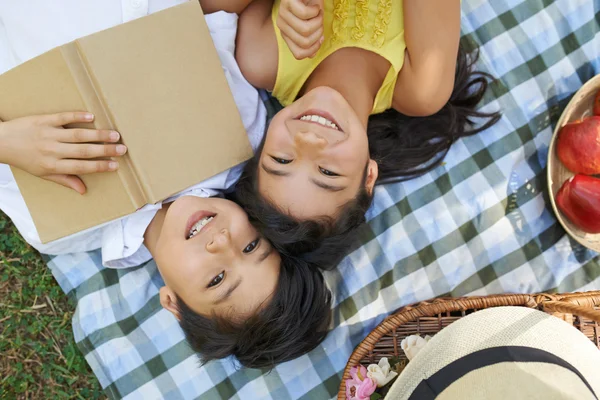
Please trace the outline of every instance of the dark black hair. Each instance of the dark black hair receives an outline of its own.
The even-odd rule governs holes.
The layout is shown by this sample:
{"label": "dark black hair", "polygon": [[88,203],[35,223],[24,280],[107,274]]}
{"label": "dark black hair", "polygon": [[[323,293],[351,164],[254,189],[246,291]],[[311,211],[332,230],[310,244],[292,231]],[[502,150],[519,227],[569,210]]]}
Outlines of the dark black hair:
{"label": "dark black hair", "polygon": [[273,368],[276,364],[296,358],[312,350],[326,337],[331,318],[331,294],[325,283],[320,271],[299,259],[283,256],[277,287],[270,300],[254,315],[241,319],[231,315],[220,315],[204,316],[196,313],[178,297],[177,304],[180,314],[180,324],[192,349],[198,353],[203,364],[211,360],[224,358],[231,355],[235,356],[241,365],[248,368]]}
{"label": "dark black hair", "polygon": [[[408,117],[392,109],[369,117],[367,129],[370,155],[378,164],[379,173],[376,185],[406,180],[425,174],[440,165],[451,146],[457,139],[479,133],[496,123],[500,117],[499,112],[485,113],[476,110],[488,87],[488,79],[494,79],[488,74],[472,70],[478,58],[477,50],[470,55],[461,46],[458,52],[454,86],[450,99],[437,113],[426,117]],[[263,235],[268,238],[282,254],[298,256],[324,269],[332,269],[352,245],[356,230],[365,220],[365,214],[373,200],[363,187],[354,199],[341,208],[337,218],[322,217],[318,219],[305,221],[296,220],[262,197],[258,191],[258,164],[262,150],[262,145],[246,166],[236,189],[236,199],[247,211],[252,222]]]}
{"label": "dark black hair", "polygon": [[[489,74],[473,70],[479,55],[477,49],[469,56],[461,46],[458,52],[454,86],[450,99],[437,113],[426,117],[408,117],[392,109],[370,116],[367,128],[370,155],[378,164],[379,173],[377,184],[383,184],[411,179],[422,175],[436,168],[442,163],[452,144],[460,138],[474,135],[487,129],[496,123],[501,117],[499,112],[484,113],[476,110],[488,87],[488,79],[494,79]],[[482,123],[475,127],[477,120]]]}
{"label": "dark black hair", "polygon": [[[257,181],[256,177],[259,158],[255,156],[248,162],[236,187],[235,201],[243,206],[251,222],[258,231],[270,241],[283,257],[295,257],[324,270],[332,270],[345,255],[345,251],[340,251],[352,244],[355,234],[355,228],[365,222],[365,212],[369,207],[372,201],[372,196],[367,192],[365,185],[368,169],[365,169],[358,194],[349,202],[342,207],[337,218],[325,216],[312,220],[298,220],[281,211],[259,195],[256,186]],[[261,154],[263,141],[256,154]]]}

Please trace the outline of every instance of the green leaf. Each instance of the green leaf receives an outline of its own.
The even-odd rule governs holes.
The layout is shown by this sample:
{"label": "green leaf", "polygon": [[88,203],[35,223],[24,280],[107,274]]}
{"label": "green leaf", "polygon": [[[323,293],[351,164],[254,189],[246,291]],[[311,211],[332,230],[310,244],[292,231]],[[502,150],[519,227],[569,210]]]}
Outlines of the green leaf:
{"label": "green leaf", "polygon": [[370,396],[370,400],[378,400],[384,397],[380,394],[376,392],[375,392]]}

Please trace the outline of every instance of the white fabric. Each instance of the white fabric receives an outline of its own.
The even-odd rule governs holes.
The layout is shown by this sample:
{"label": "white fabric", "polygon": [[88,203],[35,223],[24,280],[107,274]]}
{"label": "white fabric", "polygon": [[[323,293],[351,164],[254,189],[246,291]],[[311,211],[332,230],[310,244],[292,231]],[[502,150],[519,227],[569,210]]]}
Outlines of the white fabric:
{"label": "white fabric", "polygon": [[[53,48],[78,38],[180,3],[186,0],[30,0],[24,1],[0,0],[0,73]],[[84,251],[102,248],[102,261],[105,266],[116,268],[134,266],[149,260],[151,256],[143,244],[143,234],[161,205],[148,205],[135,213],[118,220],[45,244],[41,243],[32,220],[8,166],[0,164],[0,207],[13,221],[25,240],[42,253],[55,254]],[[258,92],[243,77],[234,57],[237,15],[219,12],[205,16],[207,23],[229,84],[253,148],[257,148],[265,129],[266,111]],[[233,185],[239,177],[242,169],[241,165],[213,177],[180,193],[164,202],[171,201],[182,195],[192,195],[202,197],[216,196]]]}

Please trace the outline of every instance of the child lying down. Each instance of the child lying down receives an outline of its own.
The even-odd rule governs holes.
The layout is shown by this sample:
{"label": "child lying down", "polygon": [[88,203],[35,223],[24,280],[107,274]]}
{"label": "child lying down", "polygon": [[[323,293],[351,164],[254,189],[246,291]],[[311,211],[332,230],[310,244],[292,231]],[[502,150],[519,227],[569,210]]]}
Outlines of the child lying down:
{"label": "child lying down", "polygon": [[[192,348],[199,352],[203,362],[233,355],[246,367],[269,367],[308,352],[325,338],[330,319],[330,294],[319,271],[302,260],[281,256],[251,225],[244,210],[232,201],[215,197],[232,185],[239,176],[241,166],[222,173],[168,199],[162,204],[147,206],[130,216],[42,245],[8,164],[82,192],[86,189],[76,174],[112,170],[109,161],[91,160],[99,155],[118,156],[127,150],[117,146],[118,134],[106,131],[67,129],[62,126],[94,118],[83,112],[67,112],[59,114],[27,117],[0,123],[0,209],[10,217],[27,242],[42,253],[57,254],[101,249],[104,266],[118,268],[138,265],[154,257],[165,284],[160,291],[160,303],[177,318]],[[233,55],[237,15],[218,13],[207,16],[207,22],[251,142],[255,148],[261,139],[265,123],[265,111],[257,92],[242,77]],[[18,24],[19,17],[27,14],[28,4],[0,5],[8,39],[11,25],[37,32],[46,28],[53,32],[43,32],[44,43],[7,41],[13,55],[20,59],[5,67],[12,67],[51,48],[82,36],[75,32],[55,31],[41,23],[35,26]],[[69,8],[66,4],[45,14],[50,20],[57,11],[75,13],[76,8]],[[119,22],[107,18],[102,29]],[[84,151],[86,158],[78,157]]]}

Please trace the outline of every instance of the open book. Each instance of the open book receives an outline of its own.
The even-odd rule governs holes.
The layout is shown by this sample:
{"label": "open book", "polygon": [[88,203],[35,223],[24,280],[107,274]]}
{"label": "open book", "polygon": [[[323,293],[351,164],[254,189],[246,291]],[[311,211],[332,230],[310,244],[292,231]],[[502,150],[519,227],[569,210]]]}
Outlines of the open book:
{"label": "open book", "polygon": [[8,120],[24,116],[69,111],[89,111],[95,115],[95,122],[76,127],[117,130],[128,149],[127,155],[119,158],[119,171],[81,176],[88,189],[85,195],[13,168],[13,173],[32,216],[41,239],[45,243],[129,214],[147,204],[153,204],[250,158],[252,150],[198,2],[192,1],[77,40],[52,50],[13,69],[0,76],[0,120]]}

